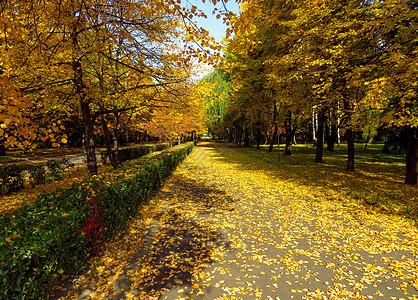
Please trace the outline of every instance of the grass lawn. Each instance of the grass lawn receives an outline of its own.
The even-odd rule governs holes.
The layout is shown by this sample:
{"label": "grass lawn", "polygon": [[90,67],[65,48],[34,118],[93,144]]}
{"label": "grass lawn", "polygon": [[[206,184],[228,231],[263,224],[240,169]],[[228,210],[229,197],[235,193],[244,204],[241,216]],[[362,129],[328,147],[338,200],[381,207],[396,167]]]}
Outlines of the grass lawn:
{"label": "grass lawn", "polygon": [[263,146],[258,150],[254,148],[236,148],[236,150],[251,156],[255,163],[263,162],[272,167],[280,178],[292,182],[321,189],[329,193],[332,198],[338,197],[353,204],[362,206],[366,209],[378,210],[388,213],[404,216],[418,222],[418,187],[404,184],[405,168],[405,155],[396,153],[384,154],[381,150],[384,145],[378,144],[369,145],[364,152],[364,144],[356,145],[355,172],[346,172],[347,150],[346,145],[342,144],[332,152],[324,150],[322,164],[315,163],[315,148],[311,145],[293,145],[291,156],[284,156],[284,144],[280,148],[280,163],[278,159],[277,146],[275,146],[273,154],[268,152],[268,146]]}
{"label": "grass lawn", "polygon": [[[63,188],[68,187],[73,183],[81,181],[88,176],[87,166],[81,166],[72,168],[66,171],[63,180],[54,181],[49,183],[39,185],[34,187],[26,188],[18,192],[7,195],[0,195],[0,214],[14,209],[21,206],[26,202],[33,203],[37,198],[41,194],[45,192],[51,192],[59,188]],[[106,173],[109,170],[114,168],[110,165],[98,165],[98,174]]]}

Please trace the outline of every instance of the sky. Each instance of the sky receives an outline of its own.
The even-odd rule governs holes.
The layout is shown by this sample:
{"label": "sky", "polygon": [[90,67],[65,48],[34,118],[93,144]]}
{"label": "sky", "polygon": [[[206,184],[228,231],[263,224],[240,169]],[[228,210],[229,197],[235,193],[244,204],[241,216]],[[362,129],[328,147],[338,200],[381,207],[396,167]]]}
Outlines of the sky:
{"label": "sky", "polygon": [[[189,8],[193,5],[204,12],[207,16],[207,18],[202,17],[197,19],[193,18],[193,21],[196,22],[197,26],[209,31],[211,36],[215,38],[217,42],[221,42],[225,36],[225,34],[227,27],[223,22],[222,16],[220,19],[216,19],[216,14],[212,14],[213,10],[215,7],[211,0],[206,0],[204,4],[201,0],[183,0],[181,5],[187,5]],[[228,10],[238,14],[239,12],[239,7],[238,3],[234,0],[229,0],[224,4]],[[198,73],[197,77],[199,79],[212,71],[213,67],[207,64],[200,64],[201,69]],[[217,3],[216,8],[224,10],[223,3]]]}

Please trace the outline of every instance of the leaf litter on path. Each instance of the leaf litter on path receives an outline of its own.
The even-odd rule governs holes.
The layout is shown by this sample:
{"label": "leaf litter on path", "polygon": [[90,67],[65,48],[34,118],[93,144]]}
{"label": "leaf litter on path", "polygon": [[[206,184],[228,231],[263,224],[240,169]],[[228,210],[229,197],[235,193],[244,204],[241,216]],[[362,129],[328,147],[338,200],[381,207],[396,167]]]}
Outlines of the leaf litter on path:
{"label": "leaf litter on path", "polygon": [[104,254],[92,261],[91,267],[86,274],[76,279],[64,298],[69,299],[349,299],[418,299],[418,247],[416,227],[399,217],[374,213],[348,202],[334,199],[313,188],[281,180],[275,174],[276,170],[271,166],[263,168],[252,158],[224,145],[212,143],[202,143],[174,173],[152,201],[160,205],[152,211],[144,212],[149,218],[138,218],[124,237],[108,245]]}

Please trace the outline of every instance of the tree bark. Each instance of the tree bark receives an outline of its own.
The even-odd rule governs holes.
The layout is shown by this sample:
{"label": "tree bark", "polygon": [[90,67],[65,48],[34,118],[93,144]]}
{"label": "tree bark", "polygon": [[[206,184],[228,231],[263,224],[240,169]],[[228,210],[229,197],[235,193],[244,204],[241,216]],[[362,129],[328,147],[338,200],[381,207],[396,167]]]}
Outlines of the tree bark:
{"label": "tree bark", "polygon": [[269,150],[267,151],[272,152],[273,150],[274,144],[277,139],[278,128],[277,123],[274,128],[274,132],[269,146]]}
{"label": "tree bark", "polygon": [[373,141],[373,137],[369,137],[371,136],[369,135],[366,140],[365,146],[363,150],[364,151],[368,150],[367,149],[367,147],[370,142],[370,145]]}
{"label": "tree bark", "polygon": [[346,127],[347,127],[346,132],[346,139],[348,151],[347,164],[346,170],[349,171],[354,171],[355,147],[354,149],[354,132],[352,128],[351,127],[352,105],[348,99],[348,96],[346,95],[346,91],[344,91],[344,99],[343,101],[344,109],[346,113],[344,122]]}
{"label": "tree bark", "polygon": [[350,128],[346,130],[346,138],[348,150],[348,155],[346,171],[354,171],[354,160],[355,156],[354,141],[354,133],[352,129]]}
{"label": "tree bark", "polygon": [[[94,136],[94,119],[92,115],[86,93],[85,92],[85,87],[83,79],[83,72],[81,62],[74,54],[72,62],[73,81],[75,92],[79,100],[81,109],[84,133],[84,145],[86,153],[87,164],[88,172],[89,176],[97,175],[97,163],[95,151]],[[78,43],[77,30],[76,25],[71,35],[73,49],[78,49]]]}
{"label": "tree bark", "polygon": [[285,128],[286,142],[285,151],[284,155],[291,155],[292,139],[292,129],[291,116],[292,114],[290,110],[288,113],[288,115],[285,121]]}
{"label": "tree bark", "polygon": [[317,138],[317,134],[316,136],[317,130],[317,115],[314,108],[312,108],[312,126],[313,142],[314,146],[316,146]]}
{"label": "tree bark", "polygon": [[244,125],[244,147],[250,147],[250,138],[249,133],[248,126],[245,122]]}
{"label": "tree bark", "polygon": [[412,127],[408,126],[406,129],[407,137],[406,160],[406,172],[405,183],[411,185],[417,185],[418,162],[418,127]]}
{"label": "tree bark", "polygon": [[113,113],[113,152],[112,150],[117,167],[121,165],[121,161],[119,151],[119,128],[118,130],[119,122],[119,112],[118,114],[116,107]]}
{"label": "tree bark", "polygon": [[318,115],[318,129],[317,133],[316,152],[315,163],[322,163],[323,161],[323,156],[324,136],[324,129],[325,125],[326,117],[325,111],[321,110]]}
{"label": "tree bark", "polygon": [[84,89],[83,76],[81,64],[79,60],[74,59],[72,64],[74,75],[74,82],[76,93],[79,96],[84,130],[84,145],[86,153],[87,163],[88,172],[89,176],[97,175],[97,163],[95,151],[94,136],[94,120],[91,114],[89,103],[86,99],[86,95],[84,93]]}
{"label": "tree bark", "polygon": [[274,144],[277,137],[278,129],[278,117],[277,106],[275,102],[274,104],[273,116],[274,120],[274,131],[273,136],[271,140],[269,148],[269,152],[272,152],[273,150]]}
{"label": "tree bark", "polygon": [[293,145],[297,145],[296,136],[297,120],[299,119],[295,118],[296,119],[292,122],[291,126],[292,142]]}
{"label": "tree bark", "polygon": [[6,156],[6,152],[7,148],[2,144],[0,144],[0,156]]}
{"label": "tree bark", "polygon": [[234,128],[234,140],[236,147],[238,144],[237,133],[237,129],[235,125]]}
{"label": "tree bark", "polygon": [[100,118],[101,123],[104,134],[105,143],[107,151],[111,164],[115,170],[118,166],[117,163],[115,159],[114,153],[112,150],[112,143],[108,126],[107,127],[107,123],[103,115],[101,115]]}
{"label": "tree bark", "polygon": [[334,151],[335,144],[337,140],[337,126],[335,124],[331,124],[331,130],[327,143],[327,150],[330,151]]}
{"label": "tree bark", "polygon": [[80,101],[80,105],[81,107],[83,120],[84,130],[84,145],[86,153],[87,163],[88,172],[89,176],[97,175],[97,163],[95,151],[94,136],[93,124],[94,122],[91,113],[88,101]]}
{"label": "tree bark", "polygon": [[257,149],[260,149],[261,140],[261,136],[260,121],[258,121],[256,125],[257,129],[256,127],[256,139]]}

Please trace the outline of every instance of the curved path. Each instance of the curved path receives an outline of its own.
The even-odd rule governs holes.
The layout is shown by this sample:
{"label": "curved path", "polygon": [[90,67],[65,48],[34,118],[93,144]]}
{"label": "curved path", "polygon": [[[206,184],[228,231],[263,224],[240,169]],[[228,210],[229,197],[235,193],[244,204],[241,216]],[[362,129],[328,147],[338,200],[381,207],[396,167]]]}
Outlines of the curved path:
{"label": "curved path", "polygon": [[125,237],[107,249],[103,256],[94,263],[88,273],[76,279],[66,298],[91,299],[341,299],[418,299],[418,233],[416,228],[399,218],[371,213],[320,194],[312,188],[281,180],[277,175],[277,169],[220,144],[205,142],[195,148],[191,155],[170,178],[156,197],[163,203],[156,214],[149,221],[146,232],[142,231],[144,224],[138,220]]}

